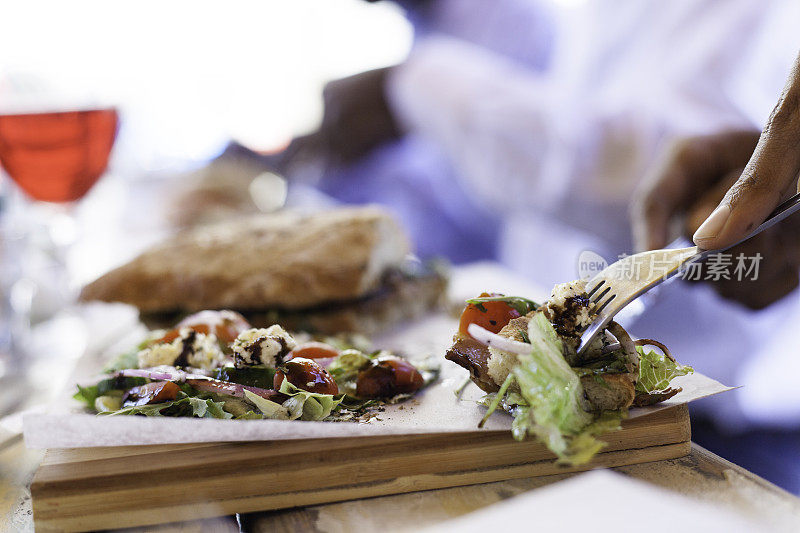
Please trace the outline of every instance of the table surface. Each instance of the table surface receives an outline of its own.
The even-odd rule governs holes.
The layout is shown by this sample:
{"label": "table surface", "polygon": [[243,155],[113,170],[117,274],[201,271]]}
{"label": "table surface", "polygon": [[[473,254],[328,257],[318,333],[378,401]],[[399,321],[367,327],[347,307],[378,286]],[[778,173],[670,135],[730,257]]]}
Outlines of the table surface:
{"label": "table surface", "polygon": [[[562,474],[350,501],[324,505],[244,515],[229,517],[140,528],[134,531],[180,532],[237,531],[249,531],[312,531],[319,532],[362,531],[403,531],[438,524],[524,492],[547,485],[577,474]],[[727,507],[771,525],[776,529],[792,530],[800,521],[800,499],[759,477],[721,458],[697,445],[693,445],[691,454],[682,458],[615,468],[613,470],[695,499]],[[26,449],[21,439],[15,439],[0,449],[0,531],[33,531],[29,483],[43,455],[43,451]],[[409,512],[414,516],[413,526],[408,523]]]}

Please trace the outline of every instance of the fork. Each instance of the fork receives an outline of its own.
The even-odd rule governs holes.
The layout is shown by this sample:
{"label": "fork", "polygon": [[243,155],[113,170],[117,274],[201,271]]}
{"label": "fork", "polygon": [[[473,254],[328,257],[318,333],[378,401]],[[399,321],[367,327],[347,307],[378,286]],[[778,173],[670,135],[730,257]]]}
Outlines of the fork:
{"label": "fork", "polygon": [[644,293],[677,274],[685,271],[712,253],[719,253],[743,242],[774,225],[800,209],[800,192],[777,207],[766,220],[743,239],[727,247],[716,250],[705,250],[695,246],[683,248],[654,250],[628,256],[610,265],[587,282],[586,292],[590,302],[590,315],[596,315],[593,320],[582,333],[578,354],[582,353],[620,310]]}

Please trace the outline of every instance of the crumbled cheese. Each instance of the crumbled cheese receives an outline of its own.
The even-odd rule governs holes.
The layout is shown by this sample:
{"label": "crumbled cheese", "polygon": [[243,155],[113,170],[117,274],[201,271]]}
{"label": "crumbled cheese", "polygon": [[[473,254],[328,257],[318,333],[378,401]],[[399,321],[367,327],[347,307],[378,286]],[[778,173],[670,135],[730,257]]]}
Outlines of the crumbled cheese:
{"label": "crumbled cheese", "polygon": [[553,325],[564,345],[564,353],[567,361],[571,364],[577,363],[577,351],[580,341],[580,335],[591,322],[594,317],[590,312],[591,303],[585,292],[586,282],[582,280],[577,280],[572,282],[556,285],[553,290],[551,296],[544,308],[544,314]]}
{"label": "crumbled cheese", "polygon": [[[576,280],[571,282],[556,285],[553,289],[550,297],[546,305],[551,312],[558,315],[564,313],[567,306],[567,302],[570,298],[579,297],[586,297],[585,290],[586,280]],[[571,309],[576,329],[581,329],[591,324],[592,318],[589,313],[589,303],[587,298],[585,305],[576,305]]]}
{"label": "crumbled cheese", "polygon": [[172,366],[181,353],[182,347],[182,343],[179,338],[170,343],[161,343],[155,344],[138,352],[137,356],[139,368],[149,368],[163,365]]}
{"label": "crumbled cheese", "polygon": [[194,339],[193,345],[187,359],[190,367],[205,369],[209,369],[221,367],[226,358],[222,351],[216,335],[212,334],[206,335],[201,333],[197,333]]}
{"label": "crumbled cheese", "polygon": [[236,366],[259,365],[263,364],[268,367],[274,368],[281,364],[284,356],[297,346],[295,339],[279,325],[273,325],[268,328],[252,328],[241,333],[231,346],[234,356]]}
{"label": "crumbled cheese", "polygon": [[[591,323],[592,317],[589,312],[590,303],[585,293],[586,282],[582,280],[560,284],[554,287],[550,297],[545,306],[544,314],[553,324],[563,344],[568,363],[570,354],[574,354],[580,340],[580,331]],[[497,385],[501,385],[519,362],[516,354],[503,351],[496,348],[489,347],[490,356],[487,360],[487,373]],[[501,330],[500,335],[513,338],[514,329],[512,323]],[[517,386],[513,383],[510,390],[515,390]],[[598,338],[595,342],[603,342]]]}
{"label": "crumbled cheese", "polygon": [[[169,343],[158,343],[142,350],[137,355],[139,368],[150,368],[164,365],[175,366],[182,353],[186,352],[186,361],[181,363],[185,366],[203,369],[211,369],[221,366],[226,358],[215,335],[207,335],[193,331],[189,328],[182,328],[179,336]],[[190,346],[184,346],[189,342]]]}

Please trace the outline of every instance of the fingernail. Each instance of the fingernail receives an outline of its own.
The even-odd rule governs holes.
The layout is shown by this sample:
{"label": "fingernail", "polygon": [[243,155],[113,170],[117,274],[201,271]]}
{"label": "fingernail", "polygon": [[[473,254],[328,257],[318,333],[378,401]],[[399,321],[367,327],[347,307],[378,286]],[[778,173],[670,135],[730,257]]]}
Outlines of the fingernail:
{"label": "fingernail", "polygon": [[731,211],[729,205],[723,204],[717,207],[698,229],[693,236],[693,241],[698,244],[702,241],[713,239],[717,237],[721,231],[729,217]]}

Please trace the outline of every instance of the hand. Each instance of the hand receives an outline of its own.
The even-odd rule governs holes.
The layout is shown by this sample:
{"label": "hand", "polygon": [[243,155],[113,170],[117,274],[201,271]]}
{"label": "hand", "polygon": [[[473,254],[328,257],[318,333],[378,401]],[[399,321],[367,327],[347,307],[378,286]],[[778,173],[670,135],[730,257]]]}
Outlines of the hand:
{"label": "hand", "polygon": [[298,162],[312,160],[322,160],[326,166],[343,166],[354,162],[385,141],[398,137],[400,133],[389,108],[385,95],[385,84],[390,68],[382,68],[361,73],[328,83],[323,92],[324,109],[322,122],[318,130],[308,135],[294,139],[280,156],[279,170],[284,171]]}
{"label": "hand", "polygon": [[[677,142],[667,151],[638,190],[632,206],[633,227],[637,250],[662,248],[668,243],[670,224],[678,221],[686,236],[692,235],[725,195],[729,188],[739,178],[759,139],[759,131],[731,131],[713,135],[684,139]],[[762,258],[757,279],[737,281],[731,266],[731,279],[711,282],[713,287],[724,297],[736,300],[754,309],[762,308],[788,293],[797,286],[800,261],[800,238],[793,235],[800,235],[800,217],[792,217],[782,223],[735,247],[727,252],[735,259],[740,253],[747,257],[753,257],[759,252]]]}
{"label": "hand", "polygon": [[[800,170],[800,55],[790,75],[781,97],[771,114],[752,155],[739,178],[727,192],[717,207],[694,234],[694,241],[700,247],[706,249],[720,249],[740,240],[764,221],[769,214],[783,201],[797,191],[798,174]],[[793,239],[800,239],[800,235],[794,232]]]}
{"label": "hand", "polygon": [[668,244],[670,224],[678,217],[686,214],[697,199],[709,192],[720,188],[720,182],[732,172],[744,168],[758,141],[759,132],[754,130],[730,131],[717,134],[680,139],[672,143],[663,153],[641,184],[634,195],[631,212],[635,250],[640,251],[662,248]]}
{"label": "hand", "polygon": [[[710,282],[715,290],[723,297],[737,301],[753,309],[761,309],[776,301],[796,288],[800,280],[798,273],[800,267],[800,217],[793,217],[724,252],[734,261],[730,268],[731,280],[722,279]],[[686,236],[694,234],[705,219],[710,215],[729,189],[741,175],[743,169],[739,168],[732,171],[704,194],[691,206],[684,221],[685,225],[684,230]],[[738,280],[734,274],[736,259],[740,254],[745,258],[754,258],[758,254],[762,256],[757,279]]]}

